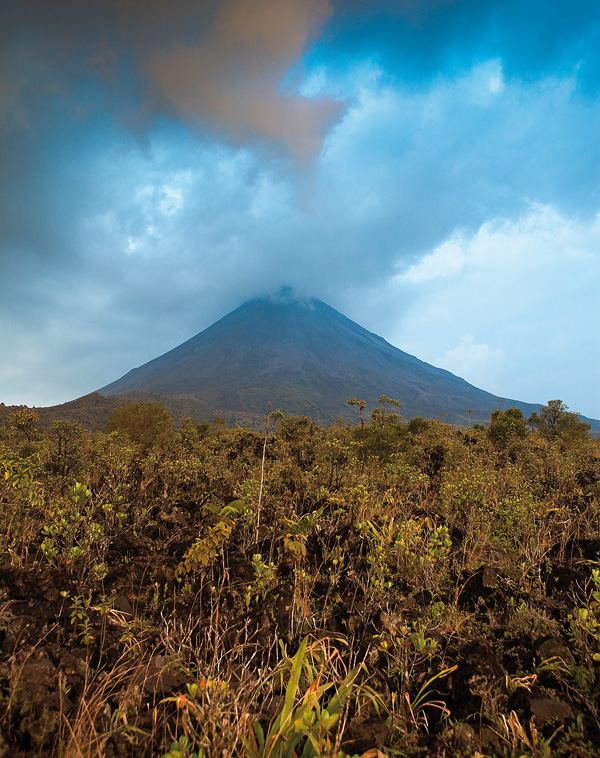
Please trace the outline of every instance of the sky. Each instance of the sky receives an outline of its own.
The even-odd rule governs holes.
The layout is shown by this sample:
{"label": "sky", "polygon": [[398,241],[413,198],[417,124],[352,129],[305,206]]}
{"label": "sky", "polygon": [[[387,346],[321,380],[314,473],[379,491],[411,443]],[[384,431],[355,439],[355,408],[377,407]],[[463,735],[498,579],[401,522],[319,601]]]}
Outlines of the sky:
{"label": "sky", "polygon": [[600,419],[600,4],[592,0],[426,0],[97,0],[20,0],[0,10],[0,402],[43,406],[66,402],[93,391],[192,337],[248,299],[291,287],[301,297],[317,297],[404,350],[503,398],[542,403],[557,398],[585,416]]}

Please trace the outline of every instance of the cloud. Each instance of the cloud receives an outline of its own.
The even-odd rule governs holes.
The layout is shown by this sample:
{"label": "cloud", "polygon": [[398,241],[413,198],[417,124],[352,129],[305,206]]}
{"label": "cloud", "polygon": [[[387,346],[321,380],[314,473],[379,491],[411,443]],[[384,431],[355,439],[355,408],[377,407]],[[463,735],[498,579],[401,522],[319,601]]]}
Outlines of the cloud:
{"label": "cloud", "polygon": [[460,274],[468,262],[468,258],[463,251],[464,239],[460,236],[454,236],[439,246],[431,253],[425,256],[417,263],[410,266],[406,272],[395,277],[396,281],[406,283],[415,284],[453,275]]}
{"label": "cloud", "polygon": [[503,349],[493,349],[486,343],[475,343],[473,335],[467,334],[461,337],[458,345],[445,351],[442,355],[434,360],[434,364],[444,368],[461,377],[468,376],[470,382],[476,386],[486,387],[491,373],[501,373],[502,363],[506,359]]}
{"label": "cloud", "polygon": [[319,154],[324,136],[343,111],[343,105],[328,97],[308,98],[298,93],[301,78],[292,76],[294,67],[332,12],[328,0],[209,0],[201,4],[191,0],[181,0],[175,5],[155,0],[116,0],[105,7],[63,0],[51,4],[25,0],[7,13],[7,47],[0,62],[4,73],[0,96],[4,118],[18,124],[39,125],[45,96],[59,97],[74,114],[84,118],[101,109],[113,113],[128,127],[145,136],[154,117],[176,115],[202,134],[208,132],[240,142],[251,140],[271,151],[286,152],[301,164],[314,159]]}
{"label": "cloud", "polygon": [[293,88],[284,86],[286,75],[299,59],[308,43],[332,11],[327,0],[280,0],[274,4],[272,0],[222,0],[208,31],[191,43],[176,38],[158,47],[139,44],[140,67],[157,96],[174,107],[175,111],[186,120],[224,129],[236,139],[257,138],[285,146],[296,159],[305,161],[318,155],[324,135],[341,112],[341,105],[329,98],[313,100],[295,94]]}
{"label": "cloud", "polygon": [[328,53],[341,61],[372,60],[399,80],[410,81],[413,86],[428,85],[432,78],[444,73],[465,71],[479,61],[494,58],[501,59],[508,77],[530,82],[553,75],[572,75],[577,69],[580,89],[595,98],[600,67],[600,6],[589,0],[575,0],[567,7],[562,0],[494,0],[437,0],[419,1],[375,0],[367,4],[353,0],[339,0],[324,30],[316,54],[322,56]]}
{"label": "cloud", "polygon": [[[600,363],[591,346],[597,337],[600,309],[595,292],[600,276],[600,215],[584,220],[567,216],[550,206],[533,205],[518,219],[488,221],[473,233],[462,233],[443,243],[405,276],[397,276],[390,281],[388,297],[401,297],[407,291],[413,295],[409,311],[383,335],[407,351],[448,370],[499,396],[531,402],[540,402],[559,397],[575,410],[589,416],[600,417],[597,388],[600,377]],[[460,266],[448,265],[448,249]]]}
{"label": "cloud", "polygon": [[[351,93],[353,105],[327,138],[321,163],[315,205],[322,223],[319,235],[326,258],[322,273],[339,277],[341,288],[376,288],[394,272],[411,278],[435,276],[444,255],[446,266],[462,270],[461,250],[452,244],[457,233],[473,234],[488,218],[511,218],[526,213],[532,201],[555,207],[567,215],[593,216],[598,210],[598,179],[590,167],[600,164],[599,144],[592,134],[600,120],[600,104],[584,102],[573,93],[573,81],[552,78],[531,84],[505,79],[500,61],[484,61],[458,76],[437,77],[426,91],[392,83],[384,72],[369,64],[345,77],[335,76],[335,85]],[[429,256],[436,250],[436,258],[428,274]],[[322,87],[330,87],[327,75],[322,71]]]}
{"label": "cloud", "polygon": [[[526,400],[561,395],[570,406],[592,413],[591,389],[580,364],[593,340],[589,311],[597,299],[590,286],[596,271],[600,102],[590,83],[597,56],[598,5],[575,3],[560,26],[557,1],[544,4],[544,14],[534,23],[535,2],[352,3],[321,0],[178,0],[116,0],[109,4],[23,0],[9,9],[0,56],[5,88],[0,90],[0,251],[0,315],[9,328],[1,368],[6,401],[55,402],[88,392],[183,341],[250,297],[291,285],[300,293],[321,298],[425,361],[444,360],[453,371],[463,363],[485,389]],[[559,391],[546,392],[549,378],[563,382]],[[577,386],[586,408],[568,395]]]}

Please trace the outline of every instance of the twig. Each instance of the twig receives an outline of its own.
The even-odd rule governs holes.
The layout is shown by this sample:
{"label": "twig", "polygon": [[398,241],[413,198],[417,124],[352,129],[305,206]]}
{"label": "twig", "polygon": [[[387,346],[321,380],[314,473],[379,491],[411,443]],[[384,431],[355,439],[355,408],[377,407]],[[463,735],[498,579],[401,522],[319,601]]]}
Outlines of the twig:
{"label": "twig", "polygon": [[258,532],[260,524],[262,495],[264,480],[266,449],[267,444],[269,427],[271,402],[268,400],[268,412],[266,418],[266,422],[265,433],[261,466],[261,478],[257,510],[257,514],[255,532],[255,539],[258,543]]}

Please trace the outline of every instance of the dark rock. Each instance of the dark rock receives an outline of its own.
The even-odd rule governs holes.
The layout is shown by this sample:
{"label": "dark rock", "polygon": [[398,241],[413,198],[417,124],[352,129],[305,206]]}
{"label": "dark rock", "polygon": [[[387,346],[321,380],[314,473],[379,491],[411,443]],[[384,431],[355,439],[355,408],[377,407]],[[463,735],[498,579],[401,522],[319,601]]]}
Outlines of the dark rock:
{"label": "dark rock", "polygon": [[550,721],[554,720],[561,723],[572,720],[575,716],[574,712],[569,704],[561,700],[556,700],[549,698],[531,698],[529,701],[529,706],[532,714],[535,718],[538,726],[543,726]]}
{"label": "dark rock", "polygon": [[486,755],[495,756],[501,756],[505,755],[505,744],[496,732],[488,726],[484,725],[481,729],[479,737],[480,743],[480,751]]}
{"label": "dark rock", "polygon": [[499,585],[499,576],[498,572],[496,568],[491,566],[484,566],[482,571],[481,580],[483,588],[490,589],[496,589]]}
{"label": "dark rock", "polygon": [[458,670],[449,677],[453,702],[450,708],[454,718],[466,718],[473,713],[489,707],[495,695],[504,681],[507,673],[499,658],[490,644],[483,640],[477,640],[463,646],[459,653]]}
{"label": "dark rock", "polygon": [[165,656],[156,656],[150,660],[146,666],[139,666],[134,674],[134,682],[142,685],[145,691],[150,694],[157,695],[161,695],[174,692],[182,687],[187,680],[184,676],[170,670],[171,659]]}
{"label": "dark rock", "polygon": [[457,750],[471,754],[473,753],[479,744],[479,741],[476,736],[475,731],[468,723],[459,723],[449,734],[452,744]]}
{"label": "dark rock", "polygon": [[544,661],[555,658],[561,659],[566,665],[574,664],[575,660],[567,643],[560,638],[550,638],[542,643],[537,650],[537,654],[541,662]]}
{"label": "dark rock", "polygon": [[466,578],[458,598],[458,604],[461,609],[479,612],[483,609],[498,611],[505,611],[507,604],[506,597],[502,585],[502,580],[496,568],[489,566],[485,566]]}
{"label": "dark rock", "polygon": [[380,719],[371,719],[361,723],[350,724],[344,732],[343,738],[341,746],[344,751],[351,754],[358,753],[363,753],[374,748],[378,750],[382,748],[388,735],[389,730],[385,722]]}
{"label": "dark rock", "polygon": [[127,597],[123,595],[118,594],[114,596],[113,603],[113,609],[121,613],[127,619],[133,618],[133,609]]}

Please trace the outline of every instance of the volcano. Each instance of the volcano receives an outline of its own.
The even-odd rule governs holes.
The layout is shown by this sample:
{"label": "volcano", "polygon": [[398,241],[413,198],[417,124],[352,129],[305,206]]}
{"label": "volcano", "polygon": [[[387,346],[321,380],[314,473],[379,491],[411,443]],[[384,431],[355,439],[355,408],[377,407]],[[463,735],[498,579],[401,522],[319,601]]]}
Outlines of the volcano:
{"label": "volcano", "polygon": [[[320,423],[330,423],[339,418],[356,422],[356,410],[347,404],[349,398],[365,400],[369,409],[375,407],[381,394],[400,400],[402,417],[442,418],[449,423],[466,423],[470,415],[472,421],[487,422],[491,412],[501,406],[496,396],[475,387],[449,372],[432,366],[401,350],[347,318],[327,304],[315,299],[302,300],[281,296],[259,298],[248,301],[208,328],[172,350],[131,371],[121,378],[98,390],[104,397],[143,391],[157,397],[169,397],[171,407],[174,400],[193,409],[192,415],[220,415],[228,419],[264,418],[268,402],[288,415],[307,415]],[[502,400],[501,407],[518,406],[526,416],[541,406],[512,400]]]}

